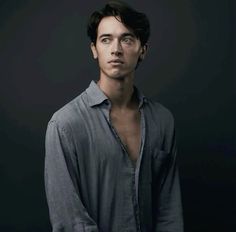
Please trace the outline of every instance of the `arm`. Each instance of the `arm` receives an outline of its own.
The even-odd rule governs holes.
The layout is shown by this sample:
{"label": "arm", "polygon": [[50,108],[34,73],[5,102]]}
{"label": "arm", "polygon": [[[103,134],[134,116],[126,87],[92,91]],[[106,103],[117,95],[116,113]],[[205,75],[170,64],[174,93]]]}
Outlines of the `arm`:
{"label": "arm", "polygon": [[154,227],[156,232],[183,232],[184,230],[183,222],[182,207],[180,187],[179,179],[178,170],[176,159],[176,153],[177,155],[176,146],[175,136],[174,125],[170,131],[166,134],[165,139],[165,143],[164,145],[167,152],[166,156],[168,157],[165,163],[166,166],[162,181],[163,181],[160,189],[157,195],[157,210],[154,221],[155,222]]}
{"label": "arm", "polygon": [[45,166],[45,186],[47,199],[49,208],[50,220],[53,228],[53,232],[57,232],[61,231],[68,232],[97,232],[98,230],[97,226],[93,219],[89,215],[81,200],[78,185],[79,178],[76,157],[73,144],[69,133],[64,129],[59,127],[55,121],[51,121],[48,125],[46,136],[45,149],[46,147]]}

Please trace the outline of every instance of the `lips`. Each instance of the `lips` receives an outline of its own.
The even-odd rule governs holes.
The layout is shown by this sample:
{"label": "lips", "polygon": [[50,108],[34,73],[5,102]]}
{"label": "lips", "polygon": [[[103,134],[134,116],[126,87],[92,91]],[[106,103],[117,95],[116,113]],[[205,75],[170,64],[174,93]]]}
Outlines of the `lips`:
{"label": "lips", "polygon": [[118,59],[115,59],[111,60],[107,63],[119,64],[123,64],[124,62],[122,60]]}

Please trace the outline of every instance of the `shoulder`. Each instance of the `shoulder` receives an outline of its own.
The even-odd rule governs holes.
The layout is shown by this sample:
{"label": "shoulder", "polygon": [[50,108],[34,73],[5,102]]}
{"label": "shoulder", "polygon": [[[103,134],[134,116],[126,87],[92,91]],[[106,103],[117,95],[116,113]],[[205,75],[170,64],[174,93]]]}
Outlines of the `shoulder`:
{"label": "shoulder", "polygon": [[53,114],[51,118],[48,123],[48,125],[56,125],[57,127],[66,131],[73,127],[74,124],[80,124],[83,113],[83,111],[85,111],[87,106],[86,103],[86,99],[85,92],[84,92],[79,95],[66,104],[55,112]]}
{"label": "shoulder", "polygon": [[156,115],[157,117],[162,119],[163,120],[170,122],[170,121],[174,121],[174,117],[171,111],[166,107],[157,101],[156,101],[152,99],[148,99],[148,107],[151,112],[154,116]]}
{"label": "shoulder", "polygon": [[174,117],[171,111],[166,107],[157,101],[156,101],[152,99],[148,99],[147,108],[146,106],[147,112],[147,117],[152,120],[149,121],[151,121],[157,125],[159,125],[159,127],[165,130],[173,130],[174,126]]}

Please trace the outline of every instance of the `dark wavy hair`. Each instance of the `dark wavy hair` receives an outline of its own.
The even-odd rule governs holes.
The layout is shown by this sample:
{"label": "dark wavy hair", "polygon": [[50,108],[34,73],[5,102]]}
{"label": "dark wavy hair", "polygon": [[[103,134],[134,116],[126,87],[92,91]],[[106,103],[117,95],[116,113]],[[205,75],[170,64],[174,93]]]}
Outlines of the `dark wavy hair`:
{"label": "dark wavy hair", "polygon": [[95,44],[96,44],[98,26],[101,20],[105,17],[109,16],[113,16],[117,18],[117,20],[119,16],[121,22],[129,29],[133,32],[136,37],[140,40],[142,46],[144,46],[147,42],[149,38],[150,34],[150,25],[149,21],[147,17],[144,13],[139,12],[135,10],[125,3],[121,1],[117,0],[113,0],[108,2],[105,6],[105,7],[98,11],[93,12],[90,17],[88,22],[87,29],[87,34],[91,41]]}

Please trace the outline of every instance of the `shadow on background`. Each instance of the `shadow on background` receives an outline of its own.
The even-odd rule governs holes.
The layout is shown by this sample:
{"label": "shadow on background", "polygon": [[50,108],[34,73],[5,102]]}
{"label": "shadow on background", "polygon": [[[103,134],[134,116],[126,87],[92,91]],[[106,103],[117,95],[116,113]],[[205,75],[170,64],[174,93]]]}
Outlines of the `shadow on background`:
{"label": "shadow on background", "polygon": [[[236,176],[235,172],[236,154],[234,135],[235,93],[233,82],[233,4],[229,1],[221,1],[173,0],[148,1],[138,2],[133,0],[128,2],[140,11],[146,12],[150,19],[152,31],[149,46],[149,54],[137,72],[136,84],[147,96],[152,97],[170,109],[175,116],[178,139],[180,169],[186,231],[194,232],[225,231],[235,231],[235,188]],[[75,0],[45,1],[14,0],[10,1],[2,0],[0,4],[0,75],[1,79],[0,92],[1,152],[0,167],[1,189],[0,203],[1,207],[0,220],[0,232],[25,232],[50,231],[50,227],[43,183],[44,155],[44,139],[47,122],[55,111],[83,91],[93,79],[98,79],[98,70],[89,50],[89,41],[86,36],[86,24],[88,15],[96,8],[103,5],[104,1],[87,1],[83,3]]]}

